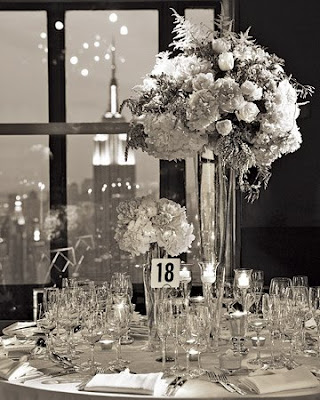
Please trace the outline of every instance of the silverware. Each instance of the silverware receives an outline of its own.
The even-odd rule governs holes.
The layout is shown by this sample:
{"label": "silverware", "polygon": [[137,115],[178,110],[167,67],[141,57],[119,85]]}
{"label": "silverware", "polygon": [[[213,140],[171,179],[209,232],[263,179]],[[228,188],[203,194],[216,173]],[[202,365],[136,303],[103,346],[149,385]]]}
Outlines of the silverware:
{"label": "silverware", "polygon": [[174,396],[178,390],[180,388],[187,382],[187,378],[184,378],[184,377],[180,379],[176,384],[174,388],[170,393],[170,396]]}
{"label": "silverware", "polygon": [[244,395],[248,394],[237,385],[229,381],[229,380],[225,373],[220,373],[219,376],[222,382],[223,382],[228,385],[235,390],[238,394],[243,395]]}
{"label": "silverware", "polygon": [[167,389],[165,393],[166,396],[174,396],[177,391],[187,380],[187,378],[179,376],[175,378],[168,384],[168,385]]}
{"label": "silverware", "polygon": [[218,383],[231,393],[233,393],[237,391],[228,384],[223,381],[223,375],[221,375],[212,371],[208,371],[207,374],[211,382],[216,383]]}

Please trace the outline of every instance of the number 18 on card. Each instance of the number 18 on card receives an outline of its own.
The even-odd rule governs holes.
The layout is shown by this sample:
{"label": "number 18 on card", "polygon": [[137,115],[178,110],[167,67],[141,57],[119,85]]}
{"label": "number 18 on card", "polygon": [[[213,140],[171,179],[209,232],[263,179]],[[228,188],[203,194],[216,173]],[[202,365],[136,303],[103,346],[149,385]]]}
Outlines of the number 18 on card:
{"label": "number 18 on card", "polygon": [[151,274],[151,287],[154,288],[170,287],[175,288],[179,287],[180,279],[179,275],[180,269],[180,258],[173,258],[167,259],[163,258],[161,259],[152,259]]}

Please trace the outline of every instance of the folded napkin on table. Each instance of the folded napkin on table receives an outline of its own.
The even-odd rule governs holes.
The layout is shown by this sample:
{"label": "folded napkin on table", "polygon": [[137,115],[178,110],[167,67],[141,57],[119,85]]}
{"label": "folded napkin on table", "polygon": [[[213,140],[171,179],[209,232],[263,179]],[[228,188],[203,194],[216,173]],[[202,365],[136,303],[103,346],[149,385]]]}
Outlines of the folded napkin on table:
{"label": "folded napkin on table", "polygon": [[160,386],[163,387],[164,383],[161,379],[163,373],[135,374],[131,374],[128,369],[118,374],[96,374],[86,385],[84,389],[85,391],[104,392],[116,393],[135,394],[153,395],[160,391]]}
{"label": "folded napkin on table", "polygon": [[0,358],[0,376],[1,378],[6,380],[11,381],[27,376],[32,375],[38,375],[40,374],[38,370],[30,365],[28,362],[20,362],[14,361],[8,358]]}
{"label": "folded napkin on table", "polygon": [[275,373],[267,375],[256,376],[252,376],[241,379],[242,382],[253,391],[259,394],[264,394],[283,391],[299,389],[303,389],[315,387],[319,385],[318,379],[304,366],[300,366],[292,370],[280,373]]}

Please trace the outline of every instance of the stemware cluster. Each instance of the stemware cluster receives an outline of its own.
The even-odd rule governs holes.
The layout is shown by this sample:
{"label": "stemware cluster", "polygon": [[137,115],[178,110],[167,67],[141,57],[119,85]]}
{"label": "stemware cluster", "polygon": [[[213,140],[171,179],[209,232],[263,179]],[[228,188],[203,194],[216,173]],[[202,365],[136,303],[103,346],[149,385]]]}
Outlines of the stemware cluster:
{"label": "stemware cluster", "polygon": [[[66,356],[72,363],[79,358],[78,352],[82,352],[75,345],[75,341],[81,340],[91,348],[90,359],[80,365],[80,369],[94,374],[98,365],[94,355],[95,344],[104,336],[109,337],[114,341],[116,349],[116,359],[110,362],[109,369],[118,371],[126,368],[128,362],[121,357],[121,344],[128,342],[132,343],[133,339],[128,336],[129,325],[134,309],[131,300],[133,294],[130,276],[122,273],[117,273],[112,276],[110,284],[103,282],[98,283],[88,280],[64,279],[62,289],[54,288],[45,288],[43,301],[37,322],[38,326],[42,329],[46,336],[46,347],[44,357],[53,359],[52,355],[60,354]],[[80,334],[75,340],[75,334],[80,330]]]}

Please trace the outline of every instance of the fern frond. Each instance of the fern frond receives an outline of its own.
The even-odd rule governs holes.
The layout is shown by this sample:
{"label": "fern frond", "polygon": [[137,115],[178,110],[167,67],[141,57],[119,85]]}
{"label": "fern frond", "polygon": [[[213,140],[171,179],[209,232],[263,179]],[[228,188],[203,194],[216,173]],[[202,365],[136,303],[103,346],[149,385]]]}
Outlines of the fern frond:
{"label": "fern frond", "polygon": [[172,32],[175,35],[173,41],[170,45],[176,50],[180,50],[191,49],[197,48],[203,41],[206,35],[202,31],[201,26],[197,26],[193,24],[182,16],[179,15],[175,10],[171,8],[173,12],[173,16],[176,18],[174,22],[175,26]]}

